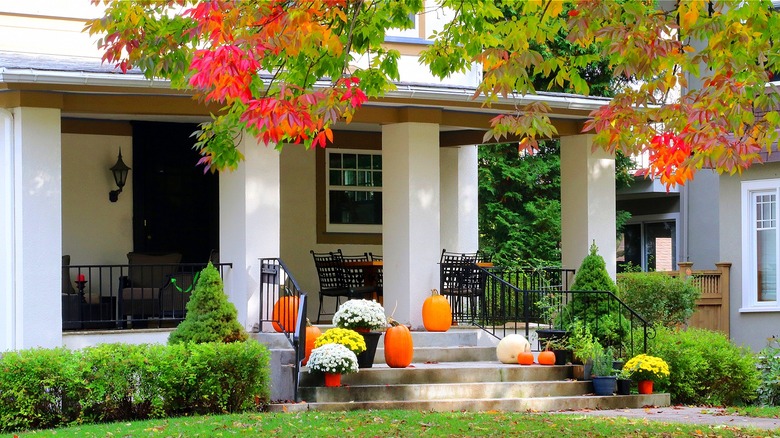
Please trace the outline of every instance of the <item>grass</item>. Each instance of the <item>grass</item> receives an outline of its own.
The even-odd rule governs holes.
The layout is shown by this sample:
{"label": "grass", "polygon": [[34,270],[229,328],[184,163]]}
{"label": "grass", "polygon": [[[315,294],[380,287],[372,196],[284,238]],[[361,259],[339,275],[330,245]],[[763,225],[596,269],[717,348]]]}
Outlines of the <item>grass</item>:
{"label": "grass", "polygon": [[726,408],[726,411],[731,414],[753,417],[774,418],[780,418],[780,406],[745,406],[743,407],[732,407]]}
{"label": "grass", "polygon": [[351,411],[345,412],[256,413],[215,416],[201,416],[78,426],[59,429],[18,433],[18,438],[39,437],[202,437],[225,436],[314,437],[377,437],[457,437],[468,436],[491,437],[521,436],[526,437],[571,436],[603,437],[625,436],[638,437],[662,436],[669,437],[702,436],[735,437],[768,436],[771,432],[723,425],[713,426],[662,423],[653,421],[622,418],[602,418],[573,414],[566,415],[498,412],[458,412],[438,413],[411,411]]}

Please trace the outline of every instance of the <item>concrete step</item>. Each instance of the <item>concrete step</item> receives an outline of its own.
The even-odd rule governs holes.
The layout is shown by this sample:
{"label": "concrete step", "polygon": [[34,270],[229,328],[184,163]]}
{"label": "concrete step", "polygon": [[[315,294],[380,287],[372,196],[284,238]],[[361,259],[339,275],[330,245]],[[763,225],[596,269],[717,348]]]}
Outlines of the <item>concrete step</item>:
{"label": "concrete step", "polygon": [[[496,360],[496,351],[495,347],[489,346],[485,347],[475,346],[466,346],[444,347],[440,346],[434,347],[419,347],[415,345],[413,359],[413,363],[438,362],[463,362],[486,361]],[[384,350],[381,343],[375,355],[375,364],[381,364],[385,363]]]}
{"label": "concrete step", "polygon": [[591,381],[572,381],[518,382],[495,382],[428,384],[398,385],[350,385],[346,391],[341,388],[315,387],[306,387],[301,389],[301,399],[306,400],[316,400],[316,403],[351,402],[422,401],[464,399],[476,400],[506,398],[532,398],[558,396],[579,396],[593,391]]}
{"label": "concrete step", "polygon": [[393,409],[443,412],[462,411],[478,412],[493,411],[536,412],[568,410],[597,409],[615,409],[638,408],[649,406],[670,406],[670,394],[649,394],[651,395],[605,396],[587,395],[552,397],[506,398],[480,399],[449,399],[402,401],[328,402],[323,403],[317,402],[311,403],[281,404],[269,406],[269,410],[278,412],[313,411],[331,411]]}

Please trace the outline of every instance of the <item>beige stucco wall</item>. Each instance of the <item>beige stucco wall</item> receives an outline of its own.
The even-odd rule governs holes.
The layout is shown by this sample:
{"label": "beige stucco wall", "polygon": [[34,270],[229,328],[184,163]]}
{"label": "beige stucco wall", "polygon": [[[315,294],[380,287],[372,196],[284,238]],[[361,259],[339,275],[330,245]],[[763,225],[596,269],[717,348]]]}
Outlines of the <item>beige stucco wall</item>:
{"label": "beige stucco wall", "polygon": [[[753,313],[739,313],[742,304],[742,237],[741,208],[741,181],[780,178],[780,163],[771,163],[762,165],[754,165],[740,176],[720,176],[720,209],[719,213],[720,221],[719,233],[720,239],[720,261],[731,262],[730,298],[731,316],[730,320],[731,338],[736,344],[748,346],[757,351],[765,346],[767,337],[780,335],[780,313],[775,312]],[[694,223],[698,219],[691,217]]]}
{"label": "beige stucco wall", "polygon": [[114,203],[109,201],[107,192],[117,189],[109,168],[117,161],[118,150],[121,146],[124,163],[133,169],[132,138],[128,136],[62,134],[62,241],[63,254],[71,254],[71,264],[127,264],[126,253],[133,249],[132,214],[133,192],[132,188],[133,170],[129,172],[127,183],[119,197],[118,201]]}

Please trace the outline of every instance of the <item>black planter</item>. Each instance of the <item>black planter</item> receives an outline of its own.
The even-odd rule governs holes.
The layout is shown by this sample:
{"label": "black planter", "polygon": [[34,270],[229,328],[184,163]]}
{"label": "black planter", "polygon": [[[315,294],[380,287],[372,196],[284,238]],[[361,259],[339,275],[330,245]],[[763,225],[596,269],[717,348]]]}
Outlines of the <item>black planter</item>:
{"label": "black planter", "polygon": [[612,376],[593,376],[592,381],[593,383],[594,393],[601,396],[608,395],[614,395],[616,388],[616,377]]}
{"label": "black planter", "polygon": [[556,359],[555,365],[565,365],[571,361],[572,350],[562,349],[564,350],[553,350],[555,355]]}
{"label": "black planter", "polygon": [[359,332],[363,337],[367,347],[367,350],[357,355],[358,363],[359,368],[371,368],[373,365],[379,340],[382,334],[379,332]]}
{"label": "black planter", "polygon": [[632,380],[628,379],[617,379],[617,394],[620,395],[630,395]]}
{"label": "black planter", "polygon": [[536,331],[537,336],[538,338],[539,350],[545,350],[547,342],[565,342],[569,335],[568,331],[559,329],[541,329]]}

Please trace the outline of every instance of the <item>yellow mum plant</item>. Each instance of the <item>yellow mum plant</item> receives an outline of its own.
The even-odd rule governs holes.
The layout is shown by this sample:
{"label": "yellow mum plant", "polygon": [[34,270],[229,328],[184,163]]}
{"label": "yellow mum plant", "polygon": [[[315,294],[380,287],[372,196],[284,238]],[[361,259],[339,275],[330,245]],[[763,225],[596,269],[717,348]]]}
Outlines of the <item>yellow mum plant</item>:
{"label": "yellow mum plant", "polygon": [[359,354],[367,349],[363,336],[351,329],[339,328],[337,327],[329,329],[317,338],[314,345],[315,348],[328,344],[340,344],[344,346],[354,353]]}
{"label": "yellow mum plant", "polygon": [[670,372],[668,364],[661,358],[644,354],[640,354],[630,359],[623,367],[623,374],[627,374],[633,379],[638,381],[645,380],[655,380],[664,378],[669,376]]}

